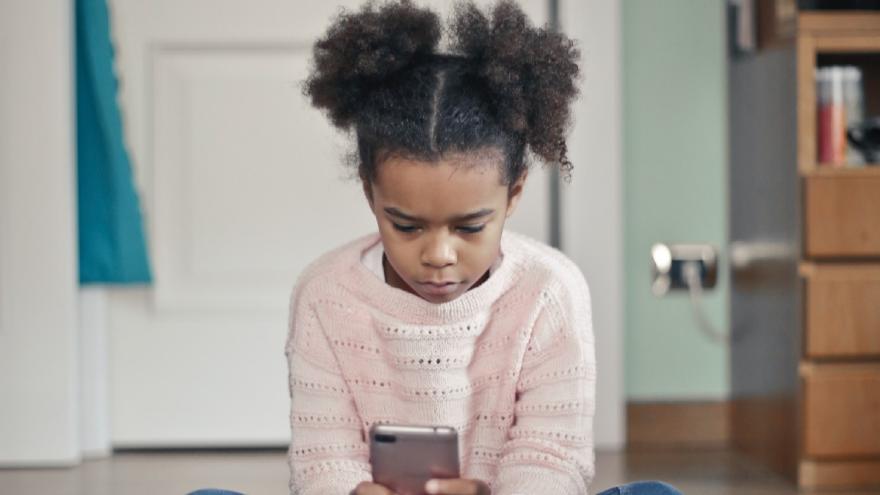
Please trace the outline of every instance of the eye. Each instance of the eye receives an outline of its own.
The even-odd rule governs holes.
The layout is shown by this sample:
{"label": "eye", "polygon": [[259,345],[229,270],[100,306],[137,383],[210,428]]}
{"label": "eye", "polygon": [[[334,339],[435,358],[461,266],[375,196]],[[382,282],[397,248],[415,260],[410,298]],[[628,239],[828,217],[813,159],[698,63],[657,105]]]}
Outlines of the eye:
{"label": "eye", "polygon": [[419,229],[418,228],[417,226],[407,225],[403,225],[392,222],[392,224],[396,230],[407,233],[412,233]]}
{"label": "eye", "polygon": [[485,223],[484,225],[470,226],[462,226],[458,227],[459,230],[464,233],[470,234],[477,233],[483,230],[485,226]]}

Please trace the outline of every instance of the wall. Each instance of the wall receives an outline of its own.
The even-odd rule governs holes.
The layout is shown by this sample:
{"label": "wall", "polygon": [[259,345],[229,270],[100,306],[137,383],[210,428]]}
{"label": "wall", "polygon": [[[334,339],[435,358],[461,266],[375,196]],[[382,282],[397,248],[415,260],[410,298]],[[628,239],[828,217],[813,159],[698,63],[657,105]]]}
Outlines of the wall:
{"label": "wall", "polygon": [[[625,357],[627,398],[632,401],[711,399],[728,396],[727,350],[704,337],[696,326],[686,294],[669,295],[660,300],[650,293],[649,250],[654,242],[709,242],[723,249],[726,245],[726,59],[724,2],[720,0],[628,0],[622,3],[623,41],[623,156],[625,268]],[[727,330],[727,276],[722,269],[718,288],[706,294],[705,303],[710,320]]]}
{"label": "wall", "polygon": [[78,418],[77,295],[73,139],[73,29],[72,1],[0,1],[0,162],[0,466],[72,465],[79,461]]}

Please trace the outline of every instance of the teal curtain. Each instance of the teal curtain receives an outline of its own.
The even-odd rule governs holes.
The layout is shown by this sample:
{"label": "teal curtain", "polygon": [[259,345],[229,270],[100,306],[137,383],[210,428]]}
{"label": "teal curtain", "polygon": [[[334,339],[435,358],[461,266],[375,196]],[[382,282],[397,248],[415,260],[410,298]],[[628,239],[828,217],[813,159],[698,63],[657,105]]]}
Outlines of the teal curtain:
{"label": "teal curtain", "polygon": [[134,185],[130,161],[124,144],[122,125],[117,102],[117,81],[115,77],[108,10],[105,0],[76,0],[76,101],[79,255],[79,284],[143,284],[152,281],[138,198]]}

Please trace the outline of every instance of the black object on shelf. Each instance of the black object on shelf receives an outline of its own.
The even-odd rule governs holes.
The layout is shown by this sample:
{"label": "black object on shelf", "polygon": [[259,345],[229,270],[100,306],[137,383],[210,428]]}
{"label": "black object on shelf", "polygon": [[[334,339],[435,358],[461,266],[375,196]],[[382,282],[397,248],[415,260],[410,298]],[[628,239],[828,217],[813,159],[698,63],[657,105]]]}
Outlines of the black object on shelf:
{"label": "black object on shelf", "polygon": [[880,0],[798,0],[798,8],[801,10],[880,10]]}
{"label": "black object on shelf", "polygon": [[864,156],[865,160],[868,164],[875,164],[880,162],[880,117],[871,117],[859,124],[849,128],[847,132],[847,137],[850,143]]}

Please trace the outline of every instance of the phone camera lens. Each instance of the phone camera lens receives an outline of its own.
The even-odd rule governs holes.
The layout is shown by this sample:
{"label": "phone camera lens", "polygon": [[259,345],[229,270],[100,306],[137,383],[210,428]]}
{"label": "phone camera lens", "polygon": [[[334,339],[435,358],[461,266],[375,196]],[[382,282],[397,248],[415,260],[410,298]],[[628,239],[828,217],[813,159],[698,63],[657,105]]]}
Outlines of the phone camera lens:
{"label": "phone camera lens", "polygon": [[392,443],[396,442],[396,436],[392,435],[384,434],[376,434],[374,438],[377,442],[384,443]]}

